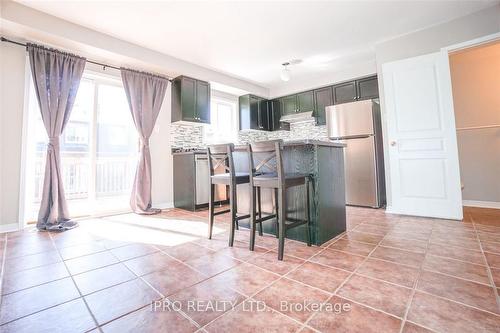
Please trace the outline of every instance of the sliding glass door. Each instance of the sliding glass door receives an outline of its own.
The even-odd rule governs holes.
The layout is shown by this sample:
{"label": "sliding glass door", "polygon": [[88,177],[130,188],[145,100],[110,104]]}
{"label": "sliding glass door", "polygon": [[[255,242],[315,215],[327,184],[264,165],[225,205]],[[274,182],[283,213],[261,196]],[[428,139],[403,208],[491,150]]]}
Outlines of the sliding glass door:
{"label": "sliding glass door", "polygon": [[[128,106],[125,93],[120,80],[89,73],[85,73],[80,85],[78,93],[70,118],[61,138],[61,163],[65,192],[70,212],[73,217],[92,215],[127,210],[137,160],[138,138]],[[45,153],[47,141],[47,135],[43,126],[35,94],[31,86],[29,102],[29,113],[26,150],[25,222],[36,220],[41,199],[45,162]]]}

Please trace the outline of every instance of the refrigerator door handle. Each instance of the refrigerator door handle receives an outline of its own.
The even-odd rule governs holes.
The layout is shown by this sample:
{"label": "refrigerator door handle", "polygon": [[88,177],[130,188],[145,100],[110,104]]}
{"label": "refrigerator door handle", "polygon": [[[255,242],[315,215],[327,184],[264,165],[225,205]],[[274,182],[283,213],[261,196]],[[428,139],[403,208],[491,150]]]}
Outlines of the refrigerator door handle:
{"label": "refrigerator door handle", "polygon": [[335,137],[331,137],[328,139],[333,140],[342,140],[355,139],[359,139],[372,137],[375,135],[371,134],[365,134],[363,135],[355,135],[349,136]]}

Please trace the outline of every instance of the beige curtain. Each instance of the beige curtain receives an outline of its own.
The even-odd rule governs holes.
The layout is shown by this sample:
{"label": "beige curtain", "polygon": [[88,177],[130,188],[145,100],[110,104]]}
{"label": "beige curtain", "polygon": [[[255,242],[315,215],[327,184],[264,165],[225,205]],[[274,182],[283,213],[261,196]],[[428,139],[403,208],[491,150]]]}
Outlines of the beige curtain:
{"label": "beige curtain", "polygon": [[60,157],[59,139],[69,118],[76,96],[85,65],[85,58],[65,53],[33,44],[27,45],[30,62],[31,71],[43,122],[49,138],[46,160],[45,172],[42,193],[42,198],[37,225],[38,230],[62,231],[76,227],[76,222],[70,221],[63,187]]}
{"label": "beige curtain", "polygon": [[151,159],[149,147],[149,139],[151,135],[163,101],[169,81],[165,78],[150,74],[122,68],[121,75],[134,123],[139,135],[141,141],[140,150],[140,154],[131,195],[130,204],[133,211],[139,214],[155,214],[161,210],[152,208],[151,188],[152,186],[151,163]]}

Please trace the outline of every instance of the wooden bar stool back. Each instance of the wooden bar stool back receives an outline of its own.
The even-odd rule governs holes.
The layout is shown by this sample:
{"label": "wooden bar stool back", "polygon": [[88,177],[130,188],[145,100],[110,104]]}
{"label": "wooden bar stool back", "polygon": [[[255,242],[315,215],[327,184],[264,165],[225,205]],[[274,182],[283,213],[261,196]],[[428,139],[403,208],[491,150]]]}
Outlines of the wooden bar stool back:
{"label": "wooden bar stool back", "polygon": [[[209,224],[208,239],[212,238],[213,225],[215,216],[227,213],[230,213],[230,229],[229,246],[233,246],[234,240],[234,231],[238,226],[238,221],[242,219],[250,217],[250,214],[238,216],[237,211],[237,203],[236,192],[238,184],[242,184],[249,183],[249,174],[235,171],[233,155],[234,151],[234,143],[225,144],[211,145],[207,147],[207,156],[209,171]],[[224,185],[229,188],[229,202],[230,208],[228,209],[216,212],[214,208],[216,185]],[[220,167],[224,168],[225,173],[215,173]]]}
{"label": "wooden bar stool back", "polygon": [[[250,220],[251,224],[250,245],[250,250],[254,250],[255,240],[255,229],[257,222],[260,226],[263,221],[276,217],[277,223],[277,235],[279,239],[278,256],[279,261],[283,259],[284,251],[284,246],[286,231],[292,228],[300,225],[307,224],[307,245],[311,246],[311,234],[309,198],[311,174],[285,173],[282,154],[283,150],[283,140],[272,140],[270,141],[256,142],[248,146],[250,176],[249,179],[251,190],[251,199]],[[293,221],[286,216],[286,191],[288,188],[302,185],[305,187],[306,195],[306,216],[303,220],[294,219]],[[276,214],[262,218],[257,218],[255,213],[256,207],[256,201],[255,199],[256,189],[267,188],[274,189],[276,205]],[[255,158],[259,155],[259,159]]]}

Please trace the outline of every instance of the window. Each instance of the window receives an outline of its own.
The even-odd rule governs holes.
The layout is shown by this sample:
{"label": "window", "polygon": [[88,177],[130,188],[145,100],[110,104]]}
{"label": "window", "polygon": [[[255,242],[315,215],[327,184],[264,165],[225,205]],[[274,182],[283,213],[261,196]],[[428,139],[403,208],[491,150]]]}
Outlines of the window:
{"label": "window", "polygon": [[[129,109],[125,93],[120,79],[92,73],[86,71],[83,76],[69,120],[61,137],[61,164],[63,183],[69,210],[72,217],[128,209],[130,193],[137,161],[138,138]],[[41,199],[45,165],[47,134],[42,121],[34,90],[33,83],[31,83],[29,98],[28,134],[26,152],[26,193],[25,214],[25,221],[32,221],[36,219]]]}
{"label": "window", "polygon": [[237,102],[229,99],[214,97],[212,97],[211,106],[211,124],[204,128],[204,133],[205,143],[211,144],[222,143],[235,142],[237,138]]}

